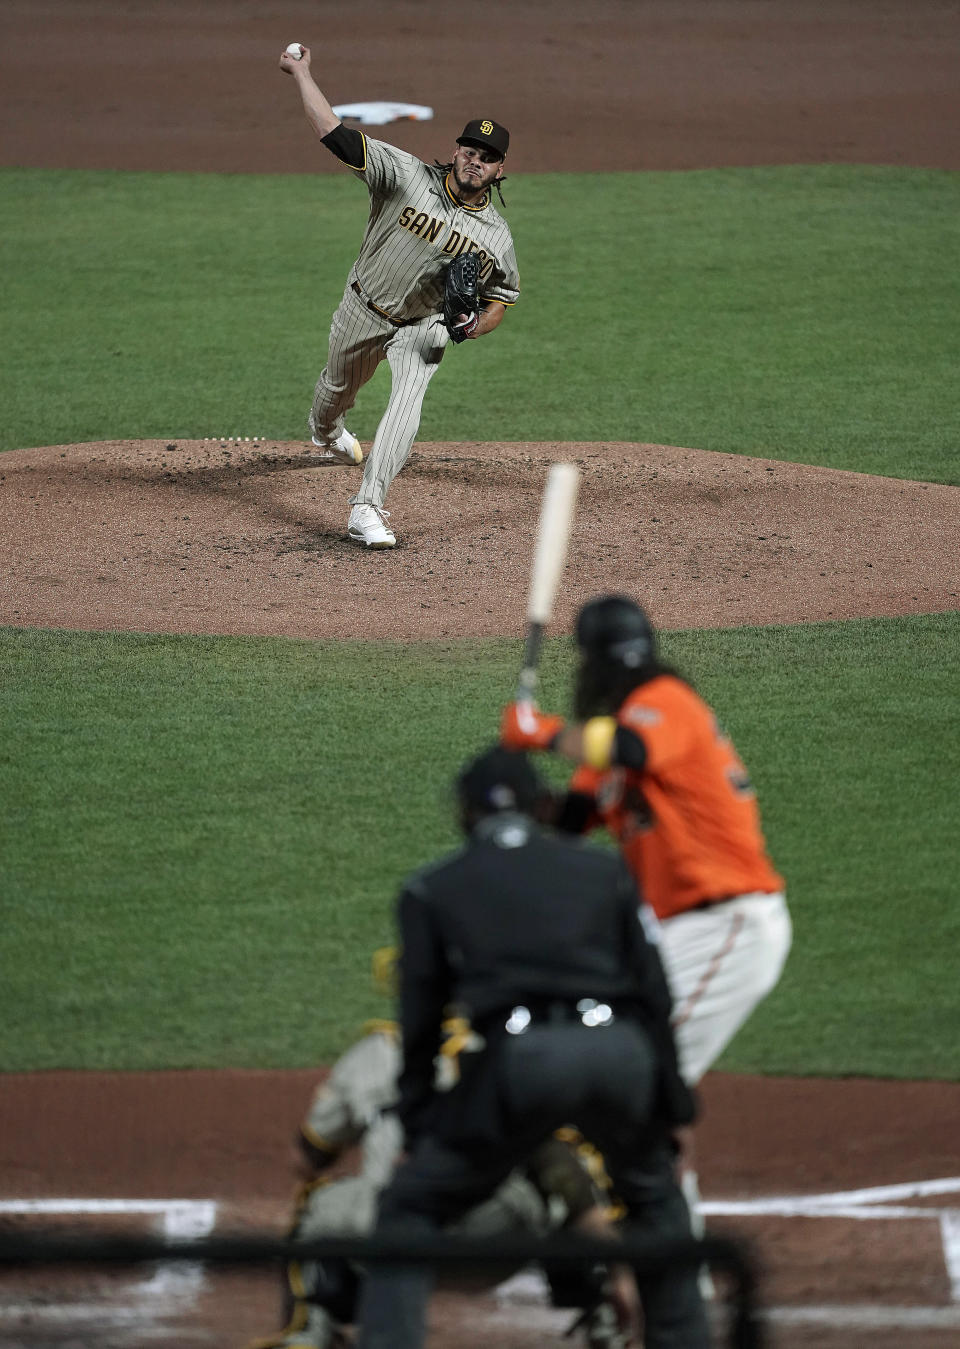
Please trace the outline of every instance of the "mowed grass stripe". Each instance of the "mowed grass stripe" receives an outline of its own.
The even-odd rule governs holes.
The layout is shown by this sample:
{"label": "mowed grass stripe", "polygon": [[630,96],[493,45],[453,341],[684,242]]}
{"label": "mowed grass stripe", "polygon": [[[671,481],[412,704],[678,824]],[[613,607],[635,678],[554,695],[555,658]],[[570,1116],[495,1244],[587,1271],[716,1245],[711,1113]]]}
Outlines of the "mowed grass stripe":
{"label": "mowed grass stripe", "polygon": [[[759,455],[903,477],[958,482],[960,303],[960,174],[927,170],[846,166],[807,166],[647,174],[518,175],[509,183],[507,212],[520,258],[522,299],[492,338],[449,352],[428,394],[420,435],[424,440],[642,440]],[[1,173],[5,246],[18,265],[7,269],[0,374],[0,449],[115,438],[257,435],[302,440],[315,379],[325,359],[328,328],[367,220],[366,190],[348,177],[105,173],[7,169]],[[350,429],[371,440],[386,400],[387,372],[383,368],[359,398]]]}
{"label": "mowed grass stripe", "polygon": [[[386,1010],[368,979],[369,952],[392,938],[391,904],[402,876],[457,841],[449,782],[461,760],[491,740],[517,670],[520,642],[469,641],[408,645],[110,635],[1,630],[4,932],[0,969],[2,1069],[294,1066],[325,1061],[345,1046],[364,1018]],[[952,1026],[958,919],[953,889],[960,756],[955,691],[958,615],[664,635],[664,649],[719,711],[756,780],[772,854],[787,876],[797,939],[782,984],[737,1040],[721,1066],[759,1071],[953,1078],[960,1072],[960,1051]],[[543,705],[565,710],[573,659],[568,638],[547,642],[542,689]],[[560,765],[546,761],[551,780],[562,781]]]}

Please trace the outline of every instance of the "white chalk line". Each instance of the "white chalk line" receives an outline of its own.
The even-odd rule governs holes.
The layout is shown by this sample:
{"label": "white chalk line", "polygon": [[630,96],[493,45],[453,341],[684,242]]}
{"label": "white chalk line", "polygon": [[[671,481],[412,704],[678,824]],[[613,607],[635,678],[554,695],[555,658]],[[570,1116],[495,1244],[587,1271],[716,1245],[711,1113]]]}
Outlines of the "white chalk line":
{"label": "white chalk line", "polygon": [[[960,1177],[805,1196],[785,1196],[745,1201],[706,1201],[701,1205],[704,1216],[802,1216],[875,1220],[938,1220],[953,1303],[960,1303],[960,1209],[895,1205],[890,1201],[927,1198],[960,1192]],[[161,1217],[164,1234],[172,1239],[195,1239],[211,1233],[216,1224],[217,1201],[163,1200],[42,1199],[0,1201],[0,1214],[99,1215],[141,1215]],[[68,1321],[101,1320],[108,1314],[112,1322],[122,1326],[144,1315],[148,1304],[193,1304],[204,1283],[203,1266],[198,1262],[180,1261],[158,1265],[153,1276],[132,1288],[142,1301],[108,1309],[81,1304],[55,1306],[0,1302],[0,1317],[28,1314],[38,1318]],[[859,1304],[851,1306],[777,1307],[763,1310],[764,1319],[784,1324],[810,1324],[907,1329],[960,1327],[960,1306],[910,1307]],[[522,1272],[496,1289],[498,1307],[541,1307],[546,1313],[546,1285],[537,1271]]]}
{"label": "white chalk line", "polygon": [[960,1192],[960,1178],[950,1177],[937,1180],[872,1187],[840,1192],[803,1196],[786,1196],[746,1201],[705,1201],[700,1205],[704,1217],[743,1217],[766,1216],[827,1218],[845,1218],[860,1221],[896,1220],[936,1220],[939,1224],[943,1255],[953,1303],[960,1303],[960,1209],[896,1204],[890,1201],[931,1198]]}
{"label": "white chalk line", "polygon": [[[34,1303],[24,1300],[19,1303],[0,1302],[0,1328],[6,1318],[20,1320],[27,1319],[59,1326],[92,1325],[94,1329],[136,1327],[139,1338],[151,1333],[162,1334],[164,1323],[179,1315],[183,1304],[162,1308],[153,1303],[108,1305],[103,1302],[92,1301],[51,1304]],[[177,1332],[178,1339],[197,1336],[206,1339],[205,1333],[180,1330],[179,1326]]]}
{"label": "white chalk line", "polygon": [[755,1216],[845,1218],[868,1221],[880,1221],[886,1219],[937,1219],[960,1210],[929,1207],[851,1205],[847,1206],[827,1204],[800,1199],[792,1200],[785,1199],[768,1201],[703,1201],[699,1207],[704,1217],[750,1217]]}
{"label": "white chalk line", "polygon": [[191,1239],[208,1235],[215,1225],[217,1210],[217,1201],[176,1199],[158,1200],[47,1198],[48,1199],[0,1200],[0,1214],[23,1215],[133,1215],[162,1216],[165,1236],[178,1239]]}
{"label": "white chalk line", "polygon": [[[848,1305],[788,1306],[763,1307],[760,1311],[761,1319],[773,1323],[892,1329],[950,1329],[960,1326],[960,1307],[948,1306],[932,1307],[865,1304]],[[549,1287],[540,1271],[532,1269],[520,1272],[493,1291],[500,1316],[495,1319],[506,1324],[509,1312],[523,1311],[524,1327],[528,1329],[556,1330],[561,1323],[557,1311],[549,1306]]]}
{"label": "white chalk line", "polygon": [[838,1207],[880,1205],[896,1200],[918,1199],[960,1192],[960,1178],[945,1179],[866,1188],[854,1190],[811,1195],[774,1197],[749,1201],[715,1201],[701,1205],[705,1214],[711,1205],[717,1206],[716,1213],[725,1212],[733,1204],[745,1203],[756,1213],[775,1213],[790,1217],[792,1205],[802,1205],[820,1210]]}
{"label": "white chalk line", "polygon": [[[939,1222],[943,1253],[953,1303],[960,1303],[960,1209],[893,1204],[889,1200],[920,1199],[960,1193],[960,1178],[951,1178],[804,1196],[785,1196],[751,1200],[703,1201],[699,1207],[704,1217],[745,1217],[766,1216],[826,1218],[865,1221],[922,1220]],[[837,1324],[869,1325],[889,1327],[960,1326],[960,1307],[903,1308],[865,1305],[848,1308],[787,1307],[767,1310],[764,1314],[772,1319],[830,1323],[835,1312]],[[522,1271],[494,1291],[499,1304],[531,1307],[547,1303],[546,1285],[536,1271]]]}
{"label": "white chalk line", "polygon": [[947,1270],[951,1285],[951,1292],[954,1302],[960,1303],[960,1210],[941,1214],[940,1219],[941,1235]]}
{"label": "white chalk line", "polygon": [[[124,1289],[124,1297],[134,1296],[137,1301],[108,1308],[88,1303],[60,1304],[35,1304],[29,1301],[11,1302],[0,1299],[0,1318],[28,1315],[38,1320],[61,1322],[94,1321],[122,1326],[152,1317],[169,1307],[177,1309],[194,1305],[205,1284],[204,1266],[199,1262],[180,1260],[156,1263],[152,1275]],[[215,1229],[218,1207],[216,1200],[167,1200],[69,1199],[0,1200],[0,1215],[47,1216],[146,1216],[160,1218],[163,1235],[169,1240],[190,1241],[209,1235]]]}
{"label": "white chalk line", "polygon": [[217,1199],[0,1199],[0,1213],[24,1214],[39,1213],[62,1214],[159,1214],[163,1219],[164,1231],[169,1237],[175,1234],[184,1239],[208,1236],[217,1220]]}
{"label": "white chalk line", "polygon": [[837,1328],[890,1329],[918,1330],[923,1329],[951,1329],[960,1327],[960,1308],[951,1306],[935,1307],[911,1307],[865,1304],[848,1305],[788,1306],[761,1309],[761,1318],[772,1323],[800,1325],[806,1324]]}

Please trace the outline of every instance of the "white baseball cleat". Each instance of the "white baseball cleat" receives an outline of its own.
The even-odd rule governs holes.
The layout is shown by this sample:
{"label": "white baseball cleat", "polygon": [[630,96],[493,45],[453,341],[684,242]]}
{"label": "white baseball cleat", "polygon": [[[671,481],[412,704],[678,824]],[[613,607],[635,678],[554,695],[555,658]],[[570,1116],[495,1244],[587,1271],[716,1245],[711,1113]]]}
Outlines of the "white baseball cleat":
{"label": "white baseball cleat", "polygon": [[312,436],[312,443],[339,462],[353,466],[359,465],[363,460],[363,453],[360,443],[345,427],[337,439],[332,445],[319,440],[316,436]]}
{"label": "white baseball cleat", "polygon": [[385,549],[394,547],[396,543],[395,535],[386,523],[389,512],[379,507],[366,503],[360,503],[353,506],[348,521],[348,534],[351,539],[364,543],[367,547],[375,549]]}

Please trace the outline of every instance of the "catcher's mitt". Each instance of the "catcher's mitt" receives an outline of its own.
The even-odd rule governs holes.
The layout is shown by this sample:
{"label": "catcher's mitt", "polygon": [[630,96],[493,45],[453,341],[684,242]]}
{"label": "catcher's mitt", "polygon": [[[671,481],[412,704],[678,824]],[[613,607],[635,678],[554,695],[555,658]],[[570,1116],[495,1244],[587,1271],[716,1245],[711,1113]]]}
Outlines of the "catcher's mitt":
{"label": "catcher's mitt", "polygon": [[479,307],[478,292],[480,264],[476,254],[468,253],[459,256],[452,261],[446,270],[444,295],[443,320],[452,341],[459,343],[474,335],[479,319]]}

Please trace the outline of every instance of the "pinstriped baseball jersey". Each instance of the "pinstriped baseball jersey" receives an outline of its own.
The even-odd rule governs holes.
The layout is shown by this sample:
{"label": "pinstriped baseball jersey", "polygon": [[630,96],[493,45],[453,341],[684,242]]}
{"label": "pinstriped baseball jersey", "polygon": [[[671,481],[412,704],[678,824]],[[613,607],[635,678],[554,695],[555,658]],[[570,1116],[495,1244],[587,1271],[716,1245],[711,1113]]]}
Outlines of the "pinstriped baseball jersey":
{"label": "pinstriped baseball jersey", "polygon": [[519,296],[519,278],[513,242],[508,225],[492,205],[490,189],[476,206],[463,206],[450,194],[447,170],[425,164],[415,156],[383,142],[363,136],[364,163],[350,169],[366,182],[371,197],[370,213],[360,252],[350,276],[373,302],[394,319],[414,321],[442,310],[444,269],[453,258],[465,252],[476,253],[480,261],[480,300],[513,305]]}
{"label": "pinstriped baseball jersey", "polygon": [[391,393],[366,460],[348,523],[348,536],[378,548],[394,546],[393,532],[384,528],[384,504],[390,485],[407,461],[420,424],[423,398],[451,340],[442,317],[445,271],[456,256],[469,252],[480,260],[479,308],[499,323],[505,306],[513,305],[519,296],[518,270],[510,228],[492,205],[489,185],[473,205],[464,204],[453,194],[449,167],[432,166],[395,147],[340,126],[323,138],[326,145],[368,187],[370,206],[362,244],[331,326],[327,362],[317,381],[308,422],[314,445],[336,448],[345,431],[344,416],[355,404],[356,396],[384,359],[390,364]]}

